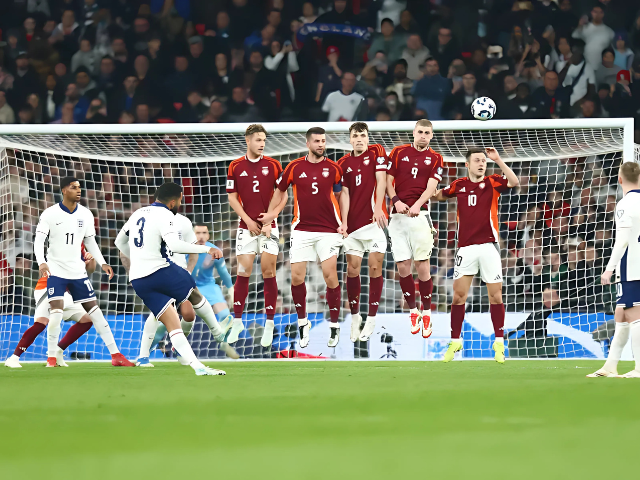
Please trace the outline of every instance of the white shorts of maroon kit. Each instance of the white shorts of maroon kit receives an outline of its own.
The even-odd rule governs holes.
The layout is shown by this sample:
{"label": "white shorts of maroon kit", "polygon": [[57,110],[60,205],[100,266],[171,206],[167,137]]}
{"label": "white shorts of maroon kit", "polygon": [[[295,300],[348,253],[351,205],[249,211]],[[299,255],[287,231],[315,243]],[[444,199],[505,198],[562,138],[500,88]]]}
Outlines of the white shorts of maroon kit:
{"label": "white shorts of maroon kit", "polygon": [[418,261],[424,261],[430,259],[434,245],[434,241],[430,219],[427,211],[423,211],[416,217],[410,217],[406,215],[397,213],[392,214],[388,229],[391,242],[391,249],[395,262],[399,262],[411,259]]}
{"label": "white shorts of maroon kit", "polygon": [[[65,292],[63,298],[64,303],[63,310],[63,320],[66,321],[70,320],[76,322],[78,322],[86,313],[86,312],[81,303],[75,303],[69,292]],[[50,305],[47,293],[47,289],[34,290],[34,297],[36,304],[34,318],[50,318]]]}
{"label": "white shorts of maroon kit", "polygon": [[269,238],[263,235],[252,236],[250,230],[238,228],[236,236],[236,256],[248,254],[261,254],[265,252],[277,256],[279,252],[279,231],[277,226],[271,228],[271,234]]}
{"label": "white shorts of maroon kit", "polygon": [[503,281],[502,272],[502,263],[499,250],[496,244],[492,243],[484,243],[486,244],[470,245],[459,248],[456,253],[454,271],[454,280],[463,276],[475,276],[479,271],[483,282],[488,284],[495,283],[500,283]]}
{"label": "white shorts of maroon kit", "polygon": [[323,262],[328,259],[339,254],[343,239],[342,234],[329,232],[313,232],[292,230],[290,244],[290,263],[313,262],[318,261]]}
{"label": "white shorts of maroon kit", "polygon": [[362,227],[348,235],[348,237],[344,239],[343,248],[346,255],[354,255],[362,258],[366,252],[371,252],[386,253],[387,247],[387,239],[383,230],[375,222]]}

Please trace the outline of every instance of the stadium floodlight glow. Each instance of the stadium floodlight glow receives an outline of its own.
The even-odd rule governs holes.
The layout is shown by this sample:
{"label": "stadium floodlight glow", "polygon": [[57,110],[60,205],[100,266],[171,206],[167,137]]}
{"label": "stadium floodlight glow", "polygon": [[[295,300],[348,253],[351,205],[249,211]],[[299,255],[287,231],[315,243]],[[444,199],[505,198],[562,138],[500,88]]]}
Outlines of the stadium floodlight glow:
{"label": "stadium floodlight glow", "polygon": [[[605,259],[613,228],[610,205],[615,200],[617,169],[621,161],[638,161],[633,141],[633,118],[603,119],[435,121],[432,148],[444,156],[448,175],[441,185],[465,174],[464,154],[468,146],[496,147],[504,160],[512,163],[520,178],[527,178],[518,195],[502,195],[500,212],[507,330],[514,329],[534,311],[530,325],[538,325],[535,315],[550,314],[544,328],[546,348],[561,356],[599,356],[603,347],[588,334],[602,322],[616,295],[599,287],[600,263]],[[248,124],[201,124],[27,125],[0,125],[0,215],[3,227],[1,240],[3,292],[0,298],[0,356],[7,357],[20,335],[33,320],[32,271],[24,266],[33,254],[33,235],[40,212],[56,200],[58,178],[70,173],[79,176],[83,186],[83,202],[99,219],[98,238],[107,262],[116,268],[120,263],[112,241],[131,211],[149,201],[158,185],[169,178],[181,182],[185,190],[185,213],[194,221],[213,227],[213,241],[223,248],[231,274],[236,275],[233,245],[238,218],[229,208],[225,187],[228,164],[246,152],[244,132]],[[398,358],[406,358],[409,350],[426,358],[438,358],[439,342],[446,340],[452,280],[448,272],[454,260],[455,202],[432,205],[432,218],[440,234],[433,253],[434,277],[433,308],[436,331],[428,341],[387,331],[384,343],[376,332],[367,346],[351,344],[345,335],[335,357],[366,355],[374,359],[378,348],[397,353]],[[116,280],[108,284],[97,272],[92,278],[100,304],[110,322],[117,342],[125,356],[135,358],[146,311],[129,286],[123,270],[119,267]],[[350,150],[347,123],[263,123],[269,133],[265,153],[285,164],[306,153],[304,133],[312,126],[322,126],[327,132],[327,155],[335,161]],[[278,264],[277,280],[282,302],[274,350],[295,347],[295,330],[286,326],[296,319],[290,296],[289,237],[292,209],[289,204],[280,216],[282,257]],[[482,357],[491,327],[485,290],[476,280],[468,296],[464,353],[471,357]],[[381,143],[388,152],[394,147],[411,142],[415,121],[403,122],[369,122],[370,143]],[[385,284],[378,318],[399,311],[402,300],[394,274],[393,258],[388,251],[385,266]],[[310,265],[308,277],[308,312],[321,314],[325,308],[322,271]],[[190,339],[199,357],[219,356],[215,342],[210,345],[207,331],[196,326]],[[259,269],[253,269],[246,312],[260,312],[263,307]],[[109,358],[100,340],[90,335],[72,351],[90,354],[92,359]],[[247,338],[237,350],[246,357],[262,356],[258,339]],[[533,341],[512,341],[509,352],[540,354]],[[44,359],[46,349],[43,337],[25,355],[25,359]],[[261,316],[247,323],[248,330],[258,336]],[[316,353],[327,354],[326,335],[317,334],[323,345]],[[558,248],[561,252],[562,274],[555,272]],[[397,321],[402,331],[409,330],[408,319]],[[368,285],[366,261],[361,284]],[[363,286],[361,305],[366,305],[367,291]],[[584,286],[564,280],[564,273]]]}

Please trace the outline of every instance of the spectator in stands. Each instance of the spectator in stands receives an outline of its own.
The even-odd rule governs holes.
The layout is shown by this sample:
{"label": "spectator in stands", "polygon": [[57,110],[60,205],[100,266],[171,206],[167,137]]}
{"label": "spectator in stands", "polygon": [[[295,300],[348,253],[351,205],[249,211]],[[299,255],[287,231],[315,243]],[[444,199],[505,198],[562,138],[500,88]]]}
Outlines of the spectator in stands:
{"label": "spectator in stands", "polygon": [[569,91],[569,104],[575,114],[579,106],[579,101],[587,95],[592,95],[595,91],[595,73],[593,69],[587,62],[583,54],[585,43],[581,40],[574,40],[572,48],[571,60],[566,63],[559,74],[559,82]]}
{"label": "spectator in stands", "polygon": [[75,121],[75,106],[77,105],[70,101],[65,101],[62,105],[60,109],[60,119],[50,122],[53,124],[72,124],[79,123]]}
{"label": "spectator in stands", "polygon": [[228,105],[227,111],[225,115],[225,121],[232,122],[241,122],[248,123],[260,121],[260,116],[255,106],[248,104],[244,87],[237,86],[232,89],[231,99]]}
{"label": "spectator in stands", "polygon": [[580,39],[585,42],[585,46],[583,54],[587,62],[592,69],[597,69],[601,62],[602,51],[606,48],[610,46],[614,36],[614,31],[603,22],[604,18],[604,12],[601,5],[596,4],[591,11],[591,23],[585,14],[580,20],[578,26],[572,35],[573,38]]}
{"label": "spectator in stands", "polygon": [[408,10],[403,10],[400,15],[400,19],[399,23],[395,28],[396,33],[404,36],[408,36],[414,34],[419,34],[419,30],[417,22],[414,19],[412,13]]}
{"label": "spectator in stands", "polygon": [[113,120],[118,117],[122,111],[133,111],[134,107],[134,99],[139,81],[135,75],[128,75],[123,82],[123,90],[113,96],[109,105],[108,110],[110,116]]}
{"label": "spectator in stands", "polygon": [[101,124],[108,122],[106,103],[99,97],[95,97],[91,102],[87,111],[85,123],[96,124]]}
{"label": "spectator in stands", "polygon": [[[379,62],[376,58],[367,63],[357,78],[358,81],[354,90],[366,98],[372,98],[379,102],[382,99],[383,95],[382,81],[381,76],[377,67],[381,64]],[[374,108],[369,110],[373,112]]]}
{"label": "spectator in stands", "polygon": [[166,93],[170,102],[182,102],[186,99],[186,95],[189,90],[194,87],[194,78],[192,73],[188,71],[189,64],[185,55],[176,55],[174,62],[175,72],[168,76],[165,82]]}
{"label": "spectator in stands", "polygon": [[374,120],[377,121],[391,121],[391,114],[388,108],[384,106],[377,108],[376,114]]}
{"label": "spectator in stands", "polygon": [[392,72],[393,77],[390,85],[386,87],[386,92],[392,91],[396,93],[399,99],[403,104],[410,105],[412,102],[411,91],[413,87],[413,83],[407,76],[407,62],[403,59],[399,59],[393,67]]}
{"label": "spectator in stands", "polygon": [[438,30],[437,38],[432,43],[427,45],[432,56],[437,59],[441,70],[448,71],[449,66],[454,59],[459,57],[460,52],[456,42],[452,38],[452,30],[449,28],[443,27]]}
{"label": "spectator in stands", "polygon": [[258,51],[253,51],[250,57],[250,69],[245,74],[245,85],[247,85],[247,78],[254,76],[250,81],[251,89],[250,87],[251,96],[262,117],[270,121],[274,121],[278,119],[279,113],[282,105],[276,93],[278,89],[275,73],[265,68],[262,54]]}
{"label": "spectator in stands", "polygon": [[201,121],[208,112],[209,108],[203,102],[203,98],[199,91],[194,89],[189,92],[187,96],[187,103],[180,109],[178,117],[180,122],[189,123],[196,123]]}
{"label": "spectator in stands", "polygon": [[7,103],[6,98],[6,93],[0,90],[0,124],[13,124],[15,121],[15,115],[13,110],[11,106]]}
{"label": "spectator in stands", "polygon": [[[517,85],[515,93],[516,93],[514,98],[506,103],[502,108],[505,116],[500,118],[522,119],[527,118],[533,113],[529,111],[531,103],[530,88],[527,83],[524,82]],[[500,109],[497,114],[500,114]]]}
{"label": "spectator in stands", "polygon": [[604,99],[605,108],[608,110],[611,117],[633,117],[637,110],[638,100],[632,93],[630,87],[630,72],[627,70],[620,70],[617,75],[617,83],[611,86],[611,90],[610,97]]}
{"label": "spectator in stands", "polygon": [[407,46],[403,49],[402,57],[407,63],[407,78],[413,81],[419,80],[423,74],[421,70],[425,63],[425,62],[430,56],[429,50],[422,44],[422,40],[418,34],[411,34],[407,40]]}
{"label": "spectator in stands", "polygon": [[353,91],[356,83],[356,76],[351,72],[344,72],[342,78],[342,89],[331,93],[327,97],[322,107],[322,111],[328,114],[327,121],[331,122],[340,121],[352,121],[358,119],[359,113],[366,117],[366,112],[362,112],[366,104],[365,100],[363,96]]}
{"label": "spectator in stands", "polygon": [[[223,53],[218,53],[215,57],[215,70],[212,76],[215,95],[224,99],[229,98],[231,86],[234,84],[234,74],[229,70],[227,56]],[[239,83],[239,79],[235,79],[235,83]]]}
{"label": "spectator in stands", "polygon": [[289,104],[293,103],[295,99],[295,90],[291,74],[299,70],[296,54],[293,50],[291,42],[287,41],[282,45],[277,41],[272,42],[270,55],[264,59],[264,65],[269,70],[275,72],[276,82],[276,87],[281,90],[283,95],[287,95],[283,100],[284,103]]}
{"label": "spectator in stands", "polygon": [[634,57],[634,52],[627,45],[628,37],[625,31],[621,31],[616,34],[614,40],[615,52],[615,57],[614,64],[619,67],[623,70],[629,70],[632,65]]}
{"label": "spectator in stands", "polygon": [[571,58],[571,46],[570,41],[567,37],[562,37],[558,39],[557,47],[558,53],[558,58],[555,64],[554,69],[557,73],[560,73],[566,64]]}
{"label": "spectator in stands", "polygon": [[302,15],[299,19],[303,24],[314,23],[317,18],[316,10],[312,2],[305,2],[302,7]]}
{"label": "spectator in stands", "polygon": [[38,75],[30,65],[28,56],[25,52],[21,52],[17,57],[15,63],[16,67],[13,84],[13,88],[9,91],[9,95],[8,99],[14,108],[21,106],[25,103],[27,96],[32,93],[41,93],[42,87]]}
{"label": "spectator in stands", "polygon": [[411,120],[411,111],[410,106],[406,105],[402,102],[400,100],[396,92],[395,91],[387,92],[385,99],[384,106],[389,115],[390,119],[394,121],[407,120]]}
{"label": "spectator in stands", "polygon": [[100,56],[93,46],[90,39],[86,38],[80,39],[80,49],[72,56],[71,63],[71,71],[76,72],[79,67],[82,66],[86,67],[89,72],[94,75],[99,71],[100,65]]}
{"label": "spectator in stands", "polygon": [[[81,95],[76,83],[69,83],[65,92],[65,103],[70,103],[74,105],[73,114],[74,123],[81,123],[84,121],[89,104],[88,98]],[[57,113],[56,117],[61,118],[63,112],[61,111]],[[62,123],[68,123],[67,121]]]}
{"label": "spectator in stands", "polygon": [[602,58],[601,63],[595,71],[596,85],[606,84],[611,85],[615,84],[617,74],[622,68],[614,64],[615,56],[613,48],[607,48],[602,51]]}
{"label": "spectator in stands", "polygon": [[340,52],[338,48],[334,46],[327,47],[326,53],[328,64],[321,66],[319,70],[318,81],[315,100],[317,102],[323,102],[326,98],[328,94],[341,88],[341,84],[340,80],[343,73],[341,69],[338,65],[338,61],[340,56]]}
{"label": "spectator in stands", "polygon": [[[347,0],[334,0],[332,9],[319,16],[314,23],[320,24],[357,25],[361,25],[362,21],[353,12],[353,7],[348,4]],[[354,65],[354,57],[355,41],[352,37],[340,35],[325,34],[322,38],[322,46],[325,51],[330,46],[336,46],[341,53],[343,63],[342,68],[352,68]]]}
{"label": "spectator in stands", "polygon": [[424,76],[415,83],[411,93],[416,102],[416,107],[427,112],[427,117],[431,120],[439,120],[444,119],[442,112],[442,106],[445,100],[452,90],[452,85],[451,80],[440,75],[438,62],[435,58],[431,57],[426,60],[424,70]]}
{"label": "spectator in stands", "polygon": [[549,70],[544,75],[543,85],[534,91],[531,97],[530,103],[531,107],[531,116],[537,118],[559,118],[561,114],[560,110],[565,102],[565,99],[559,89],[559,85],[558,76],[556,72]]}
{"label": "spectator in stands", "polygon": [[213,100],[211,104],[207,113],[201,121],[205,123],[217,123],[221,122],[225,114],[225,108],[224,103],[218,100]]}
{"label": "spectator in stands", "polygon": [[584,98],[581,102],[580,107],[581,111],[577,114],[575,118],[598,118],[597,110],[596,99],[592,97],[587,97],[589,98]]}
{"label": "spectator in stands", "polygon": [[449,95],[445,101],[442,108],[443,115],[447,118],[459,120],[462,119],[472,119],[470,108],[471,104],[479,95],[476,89],[476,75],[472,72],[466,72],[462,78],[463,85],[461,89],[454,93]]}
{"label": "spectator in stands", "polygon": [[151,121],[149,107],[147,104],[141,103],[135,106],[135,123],[150,123]]}
{"label": "spectator in stands", "polygon": [[368,53],[368,58],[373,58],[378,51],[383,51],[390,65],[402,57],[404,49],[406,45],[406,38],[403,36],[394,32],[394,24],[392,20],[388,18],[384,18],[381,23],[381,29],[380,33],[375,35],[369,48]]}

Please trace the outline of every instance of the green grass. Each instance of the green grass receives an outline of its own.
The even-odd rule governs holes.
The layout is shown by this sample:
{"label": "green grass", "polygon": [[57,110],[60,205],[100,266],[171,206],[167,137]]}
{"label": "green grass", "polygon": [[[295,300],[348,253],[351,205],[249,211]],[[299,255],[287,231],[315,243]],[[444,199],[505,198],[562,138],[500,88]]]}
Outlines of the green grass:
{"label": "green grass", "polygon": [[[512,361],[502,366],[486,361],[455,362],[451,364],[428,362],[278,362],[217,363],[228,372],[226,377],[196,377],[190,369],[173,363],[158,363],[154,369],[115,368],[101,363],[70,364],[70,368],[46,369],[41,365],[27,364],[21,370],[0,369],[0,479],[144,479],[148,478],[303,479],[401,479],[412,474],[417,478],[600,479],[621,477],[633,479],[640,432],[640,419],[637,414],[640,381],[621,379],[586,379],[584,375],[600,367],[600,361]],[[619,366],[621,373],[633,369],[631,362]]]}

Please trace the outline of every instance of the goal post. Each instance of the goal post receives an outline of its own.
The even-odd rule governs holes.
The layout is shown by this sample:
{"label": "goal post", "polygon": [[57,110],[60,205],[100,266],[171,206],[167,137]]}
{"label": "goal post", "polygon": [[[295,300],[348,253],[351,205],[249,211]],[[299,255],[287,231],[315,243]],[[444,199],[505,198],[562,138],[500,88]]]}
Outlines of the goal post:
{"label": "goal post", "polygon": [[[522,179],[522,186],[502,195],[500,203],[500,243],[505,281],[503,295],[507,310],[508,355],[512,357],[570,357],[599,358],[605,355],[616,292],[598,283],[613,243],[613,208],[620,194],[617,188],[617,169],[622,161],[639,161],[633,141],[633,119],[565,119],[551,120],[434,121],[433,149],[443,155],[446,166],[443,185],[465,174],[464,153],[469,146],[494,147]],[[230,274],[236,278],[234,248],[237,217],[227,203],[225,181],[228,164],[245,153],[244,132],[248,124],[135,124],[127,125],[0,125],[0,212],[2,224],[0,271],[2,275],[0,303],[0,356],[8,357],[34,316],[33,289],[38,276],[32,244],[39,215],[47,207],[60,200],[58,178],[73,174],[83,182],[83,204],[94,212],[100,248],[117,273],[111,282],[97,272],[92,275],[98,299],[124,355],[136,358],[146,310],[129,285],[112,241],[131,212],[150,201],[157,187],[168,179],[182,184],[185,194],[183,213],[193,221],[210,226],[213,241],[223,249]],[[455,250],[455,201],[433,204],[431,216],[438,233],[432,257],[434,336],[426,341],[411,335],[391,252],[387,253],[384,266],[385,281],[376,330],[369,342],[352,344],[346,334],[350,322],[344,290],[342,316],[347,327],[336,350],[327,348],[328,330],[322,273],[316,265],[308,265],[308,309],[314,325],[309,348],[301,350],[297,347],[295,310],[291,301],[288,244],[293,206],[289,204],[279,218],[282,235],[277,277],[279,296],[275,343],[269,352],[259,345],[265,318],[259,265],[253,268],[246,311],[246,330],[236,346],[244,358],[292,357],[295,351],[312,356],[350,358],[440,359],[450,334],[448,309],[452,295],[452,269]],[[327,131],[327,155],[335,161],[350,150],[347,123],[264,123],[269,135],[264,153],[286,163],[306,153],[304,132],[318,125]],[[485,287],[476,278],[469,293],[464,328],[464,358],[490,357],[492,333]],[[369,122],[370,142],[382,144],[388,152],[395,146],[411,142],[415,122]],[[93,330],[68,350],[77,358],[108,359],[107,350]],[[200,320],[189,338],[199,358],[224,358]],[[47,354],[43,334],[21,358],[41,361]],[[361,313],[365,318],[368,292],[367,261],[363,263]],[[347,275],[343,256],[338,260],[341,278]],[[155,351],[152,358],[164,357],[163,351]]]}

